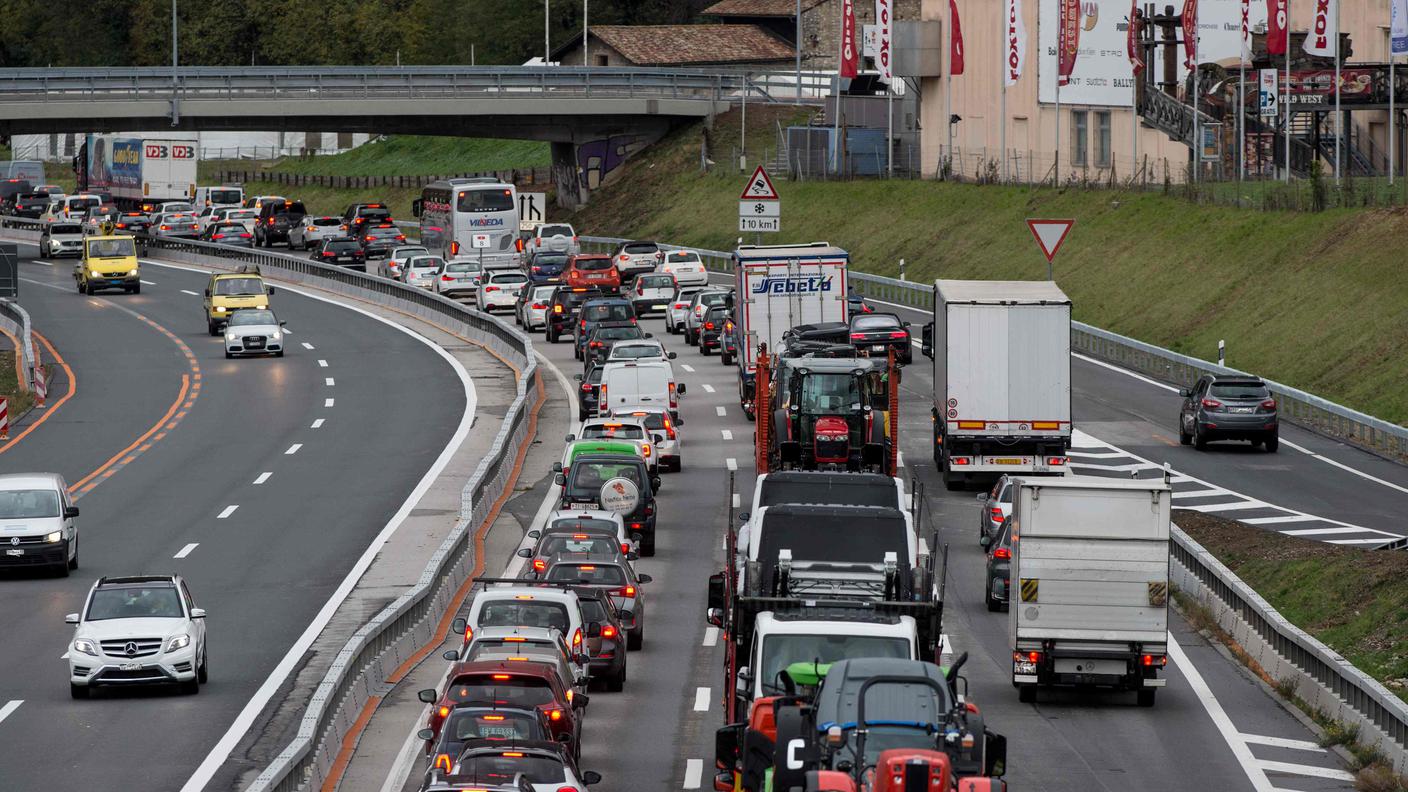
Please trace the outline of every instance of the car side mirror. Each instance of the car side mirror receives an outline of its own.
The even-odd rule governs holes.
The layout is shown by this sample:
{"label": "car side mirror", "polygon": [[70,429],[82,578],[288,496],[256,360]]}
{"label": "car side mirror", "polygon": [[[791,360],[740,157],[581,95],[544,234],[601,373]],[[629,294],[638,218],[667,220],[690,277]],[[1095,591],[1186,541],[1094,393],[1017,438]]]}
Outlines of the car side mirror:
{"label": "car side mirror", "polygon": [[602,632],[602,628],[600,623],[595,621],[588,624],[586,634],[588,638],[593,638],[600,637]]}
{"label": "car side mirror", "polygon": [[267,295],[271,296],[276,293],[276,288],[272,286],[267,286]]}
{"label": "car side mirror", "polygon": [[453,648],[443,653],[442,658],[451,662],[457,662],[459,658],[459,652]]}
{"label": "car side mirror", "polygon": [[79,614],[75,613],[65,614],[65,623],[70,624],[79,624]]}
{"label": "car side mirror", "polygon": [[667,360],[673,360],[677,359],[677,353],[673,352],[667,352]]}
{"label": "car side mirror", "polygon": [[190,611],[190,617],[193,619],[204,619],[207,615],[206,611],[201,608],[192,608]]}
{"label": "car side mirror", "polygon": [[557,473],[554,478],[554,483],[560,486],[565,486],[565,476],[561,473]]}
{"label": "car side mirror", "polygon": [[638,532],[633,532],[630,537],[633,543],[639,545],[643,539],[642,534]]}
{"label": "car side mirror", "polygon": [[453,620],[452,623],[451,628],[455,633],[463,635],[466,631],[467,627],[467,619],[460,617]]}
{"label": "car side mirror", "polygon": [[75,506],[66,506],[63,513],[65,518],[75,518],[79,516],[79,508]]}
{"label": "car side mirror", "polygon": [[679,383],[677,386],[677,393],[680,395],[684,395],[686,392],[686,383]]}
{"label": "car side mirror", "polygon": [[620,617],[625,621],[630,621],[634,619],[635,615],[633,610],[623,610],[619,612]]}
{"label": "car side mirror", "polygon": [[740,525],[745,524],[749,521],[750,517],[750,512],[741,512],[738,516],[738,518]]}
{"label": "car side mirror", "polygon": [[707,584],[706,606],[710,612],[717,611],[722,612],[725,604],[726,579],[724,572],[718,572],[710,575]]}
{"label": "car side mirror", "polygon": [[650,482],[652,489],[660,489],[662,485],[662,479],[658,476],[653,476],[650,478]]}
{"label": "car side mirror", "polygon": [[569,733],[561,733],[556,736],[555,740],[559,742],[566,743],[571,742],[573,736]]}
{"label": "car side mirror", "polygon": [[516,555],[521,558],[531,558],[533,554],[532,549],[524,547],[518,550]]}
{"label": "car side mirror", "polygon": [[987,502],[989,495],[988,493],[978,493],[975,497],[976,500],[980,502]]}
{"label": "car side mirror", "polygon": [[280,328],[281,327],[286,327],[287,323],[287,321],[282,321],[282,319],[279,323]]}
{"label": "car side mirror", "polygon": [[437,693],[435,689],[423,689],[418,692],[417,697],[421,702],[433,704],[437,699]]}
{"label": "car side mirror", "polygon": [[1005,775],[1007,748],[1006,736],[984,729],[984,741],[985,775],[997,778]]}
{"label": "car side mirror", "polygon": [[664,434],[655,433],[651,433],[651,439],[653,443],[659,444],[664,442],[665,438]]}
{"label": "car side mirror", "polygon": [[575,438],[575,434],[567,434],[565,437],[565,442],[569,443],[574,442]]}
{"label": "car side mirror", "polygon": [[627,561],[635,561],[639,559],[639,554],[633,551],[629,551],[624,554]]}
{"label": "car side mirror", "polygon": [[1177,391],[1179,396],[1185,398],[1191,397],[1191,389],[1187,388],[1181,388]]}
{"label": "car side mirror", "polygon": [[541,536],[541,532],[536,529],[530,531],[526,534],[529,538],[536,539]]}
{"label": "car side mirror", "polygon": [[990,546],[992,542],[992,537],[986,534],[980,537],[980,546],[986,548]]}
{"label": "car side mirror", "polygon": [[433,729],[426,728],[418,731],[417,734],[418,739],[425,741],[429,741],[435,738],[435,733]]}
{"label": "car side mirror", "polygon": [[710,626],[723,627],[723,610],[720,608],[708,608],[706,611],[706,621]]}
{"label": "car side mirror", "polygon": [[595,771],[583,771],[581,775],[581,779],[584,784],[588,786],[594,785],[600,783],[602,779],[601,774]]}
{"label": "car side mirror", "polygon": [[580,665],[587,665],[590,661],[590,655],[585,653],[579,653],[572,656],[572,661]]}
{"label": "car side mirror", "polygon": [[647,584],[653,582],[653,577],[648,574],[640,574],[636,577],[639,584]]}
{"label": "car side mirror", "polygon": [[559,474],[563,472],[563,466],[561,462],[554,462],[551,469],[554,472]]}
{"label": "car side mirror", "polygon": [[575,709],[584,709],[589,703],[590,697],[583,693],[581,694],[577,694],[573,697],[572,706]]}

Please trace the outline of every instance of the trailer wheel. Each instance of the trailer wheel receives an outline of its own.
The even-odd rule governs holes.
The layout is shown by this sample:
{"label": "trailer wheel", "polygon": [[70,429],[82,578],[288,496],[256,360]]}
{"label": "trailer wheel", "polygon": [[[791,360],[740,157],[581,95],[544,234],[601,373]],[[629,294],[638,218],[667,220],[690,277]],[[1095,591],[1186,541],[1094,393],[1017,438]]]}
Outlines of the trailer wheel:
{"label": "trailer wheel", "polygon": [[1155,703],[1156,693],[1156,688],[1142,688],[1137,691],[1137,704],[1141,707],[1153,707]]}
{"label": "trailer wheel", "polygon": [[1020,703],[1032,704],[1036,703],[1037,695],[1037,688],[1033,685],[1022,685],[1018,687],[1019,699]]}

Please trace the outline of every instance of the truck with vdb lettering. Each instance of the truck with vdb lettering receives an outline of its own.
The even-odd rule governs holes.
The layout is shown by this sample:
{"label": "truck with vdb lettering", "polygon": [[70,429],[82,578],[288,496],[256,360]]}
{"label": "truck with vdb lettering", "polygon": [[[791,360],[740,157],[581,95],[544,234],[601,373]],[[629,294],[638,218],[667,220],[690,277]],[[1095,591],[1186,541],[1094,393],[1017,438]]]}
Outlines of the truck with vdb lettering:
{"label": "truck with vdb lettering", "polygon": [[799,245],[739,246],[733,256],[736,284],[733,307],[740,349],[738,357],[740,405],[749,418],[753,418],[754,383],[759,345],[774,349],[781,340],[784,332],[795,326],[847,321],[847,269],[849,258],[848,252],[825,241]]}
{"label": "truck with vdb lettering", "polygon": [[198,142],[192,133],[187,140],[176,136],[184,133],[166,133],[161,137],[137,137],[124,134],[89,134],[75,162],[80,190],[109,192],[120,206],[133,208],[169,201],[190,201],[195,194],[199,153]]}

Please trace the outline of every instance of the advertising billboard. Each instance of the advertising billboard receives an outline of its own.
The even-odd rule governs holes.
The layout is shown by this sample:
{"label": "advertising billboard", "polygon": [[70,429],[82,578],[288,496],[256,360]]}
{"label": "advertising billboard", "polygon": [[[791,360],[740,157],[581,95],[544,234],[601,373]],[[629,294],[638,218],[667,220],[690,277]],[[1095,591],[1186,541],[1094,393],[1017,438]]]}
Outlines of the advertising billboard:
{"label": "advertising billboard", "polygon": [[137,138],[123,138],[95,135],[88,142],[88,185],[90,189],[111,191],[123,187],[141,189],[142,140]]}

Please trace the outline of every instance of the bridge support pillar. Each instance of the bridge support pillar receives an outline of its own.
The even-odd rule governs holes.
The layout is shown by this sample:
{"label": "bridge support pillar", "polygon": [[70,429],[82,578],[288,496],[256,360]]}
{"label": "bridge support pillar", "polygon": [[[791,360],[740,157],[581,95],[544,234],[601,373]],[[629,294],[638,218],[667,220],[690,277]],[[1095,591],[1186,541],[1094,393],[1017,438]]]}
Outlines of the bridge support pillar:
{"label": "bridge support pillar", "polygon": [[671,128],[666,119],[652,119],[625,130],[614,130],[610,132],[582,130],[575,131],[572,142],[552,142],[551,149],[553,176],[560,208],[576,209],[586,205],[591,191],[619,176],[619,168],[627,159],[662,138]]}

